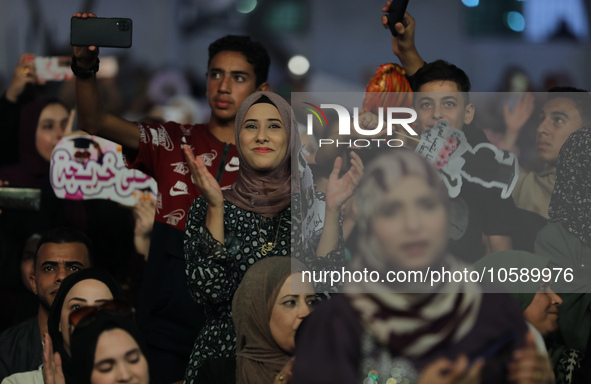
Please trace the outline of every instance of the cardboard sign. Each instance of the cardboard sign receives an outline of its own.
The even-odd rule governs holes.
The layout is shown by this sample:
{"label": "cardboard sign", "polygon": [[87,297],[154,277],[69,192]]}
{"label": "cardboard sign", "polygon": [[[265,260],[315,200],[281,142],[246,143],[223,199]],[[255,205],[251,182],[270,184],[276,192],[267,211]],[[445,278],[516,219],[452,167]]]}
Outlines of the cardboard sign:
{"label": "cardboard sign", "polygon": [[433,128],[421,133],[421,139],[415,151],[424,157],[439,170],[451,198],[457,197],[461,190],[463,179],[483,186],[487,188],[499,188],[501,197],[505,199],[510,197],[519,175],[517,158],[513,153],[501,150],[489,143],[480,143],[473,148],[468,142],[463,132],[459,130],[450,128],[450,124],[446,121],[439,121]]}
{"label": "cardboard sign", "polygon": [[112,200],[127,206],[134,206],[139,199],[146,199],[155,198],[157,191],[157,185],[154,179],[139,171],[127,169],[122,156],[121,146],[113,142],[97,137],[80,134],[65,137],[58,143],[53,152],[51,162],[51,183],[56,196],[60,198],[77,200],[98,199]]}

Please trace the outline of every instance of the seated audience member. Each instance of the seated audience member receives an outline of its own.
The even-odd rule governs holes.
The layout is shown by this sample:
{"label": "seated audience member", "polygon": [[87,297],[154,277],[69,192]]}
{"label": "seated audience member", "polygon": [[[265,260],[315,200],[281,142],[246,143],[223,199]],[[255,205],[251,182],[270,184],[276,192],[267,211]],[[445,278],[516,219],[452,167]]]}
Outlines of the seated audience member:
{"label": "seated audience member", "polygon": [[587,92],[576,88],[565,87],[550,89],[547,99],[544,104],[540,118],[540,123],[537,129],[536,145],[539,158],[545,167],[540,172],[529,172],[521,167],[518,181],[512,193],[516,206],[549,219],[548,210],[556,178],[556,166],[560,150],[570,134],[591,123],[591,95]]}
{"label": "seated audience member", "polygon": [[[39,240],[41,236],[36,233],[30,236],[22,243],[17,246],[18,251],[17,257],[4,260],[0,252],[0,258],[2,266],[6,271],[6,275],[0,278],[0,306],[13,309],[9,311],[0,312],[0,334],[9,328],[23,321],[36,316],[38,311],[39,303],[37,296],[33,293],[30,282],[30,276],[34,274],[34,260]],[[2,241],[0,239],[0,249]]]}
{"label": "seated audience member", "polygon": [[[315,234],[304,243],[302,236],[301,196],[299,192],[299,171],[292,179],[292,169],[299,167],[293,154],[300,148],[297,124],[292,119],[291,106],[282,98],[273,92],[256,92],[244,100],[236,116],[236,142],[241,165],[237,182],[223,192],[201,157],[193,157],[187,146],[185,150],[196,184],[203,193],[191,206],[187,222],[185,243],[186,271],[190,292],[196,300],[205,305],[207,319],[197,338],[186,374],[186,381],[190,382],[194,380],[200,367],[205,360],[231,356],[236,346],[234,325],[231,318],[231,300],[246,271],[258,260],[272,256],[289,256],[300,260],[312,270],[339,268],[344,262],[342,239],[339,222],[340,207],[352,194],[362,172],[362,165],[357,155],[353,155],[351,169],[340,179],[337,174],[343,161],[336,161],[328,184],[324,225],[321,235]],[[331,286],[322,286],[319,291],[329,290]]]}
{"label": "seated audience member", "polygon": [[516,230],[513,235],[514,248],[533,251],[535,239],[539,231],[547,222],[549,205],[556,178],[556,164],[560,149],[570,134],[591,122],[591,96],[588,92],[573,88],[551,88],[541,111],[540,122],[537,131],[536,145],[539,159],[542,165],[542,169],[535,171],[528,171],[522,167],[519,168],[519,178],[512,193],[513,198],[518,209],[516,217]]}
{"label": "seated audience member", "polygon": [[[448,121],[452,129],[462,130],[468,142],[472,147],[488,141],[484,132],[470,124],[474,118],[475,110],[469,99],[470,81],[465,72],[459,68],[442,60],[426,64],[419,55],[414,42],[415,20],[406,12],[403,22],[395,24],[399,35],[392,38],[393,51],[401,61],[413,90],[413,103],[418,115],[414,127],[419,134],[431,128],[439,121]],[[470,264],[485,255],[485,250],[489,248],[491,252],[512,249],[511,234],[514,228],[515,205],[511,199],[502,199],[498,191],[493,188],[487,188],[464,179],[459,195],[451,200],[450,209],[451,228],[450,235],[450,252]],[[387,28],[387,16],[383,16],[382,22]],[[391,2],[387,2],[387,6],[381,10],[386,11]]]}
{"label": "seated audience member", "polygon": [[588,269],[591,264],[591,237],[589,229],[591,225],[591,155],[589,151],[591,143],[591,126],[588,125],[575,131],[567,138],[560,151],[557,164],[557,175],[549,209],[550,223],[541,230],[536,238],[535,253],[550,258],[550,268],[560,268],[570,275],[554,277],[558,281],[554,285],[563,299],[559,323],[560,335],[567,347],[582,352],[585,356],[576,375],[576,382],[591,382],[591,342],[591,286],[591,279]]}
{"label": "seated audience member", "polygon": [[[0,165],[0,185],[5,185],[13,187],[38,188],[42,189],[42,199],[44,206],[44,210],[51,214],[56,213],[51,210],[56,203],[48,199],[52,197],[56,200],[49,184],[50,159],[53,149],[62,137],[67,126],[70,109],[57,99],[40,99],[29,103],[19,108],[18,118],[13,120],[6,118],[11,124],[17,124],[16,127],[2,127],[3,130],[15,130],[17,139],[11,142],[11,146],[18,150],[17,156],[11,162]],[[4,207],[3,216],[5,221],[12,220],[16,217],[22,217],[24,212],[20,210],[13,214],[9,208]],[[32,223],[28,223],[27,230],[31,226],[37,229],[51,218],[37,215]],[[17,231],[26,224],[18,222]],[[13,230],[13,232],[8,232],[6,236],[10,236],[14,233],[23,233]],[[48,228],[42,227],[43,231]],[[30,214],[24,217],[29,218]],[[42,218],[43,222],[38,223]]]}
{"label": "seated audience member", "polygon": [[[77,384],[76,367],[72,362],[71,355],[69,325],[68,318],[72,312],[83,307],[97,305],[109,300],[123,298],[122,290],[112,276],[100,269],[89,268],[67,277],[61,284],[55,296],[48,319],[48,333],[44,334],[43,340],[46,345],[52,344],[52,350],[59,353],[62,369],[66,384]],[[55,365],[48,361],[50,348],[45,350],[43,372],[39,370],[15,374],[6,378],[2,383],[8,384],[39,382],[43,377],[46,384],[52,383],[51,378],[54,374],[53,369]]]}
{"label": "seated audience member", "polygon": [[[526,340],[527,328],[518,307],[508,294],[482,294],[483,287],[476,283],[465,282],[428,285],[408,280],[408,282],[373,283],[365,282],[345,282],[345,294],[320,304],[301,325],[296,340],[296,356],[292,383],[359,383],[368,377],[381,383],[390,380],[429,383],[480,379],[482,383],[496,383],[511,380],[516,371],[527,370],[531,376],[540,369],[532,359],[535,353],[514,354],[527,341],[525,352],[535,348],[532,340]],[[424,158],[410,151],[395,151],[380,157],[368,166],[355,198],[359,213],[357,229],[360,233],[358,253],[352,256],[350,271],[377,271],[384,279],[388,271],[425,271],[431,269],[463,270],[465,265],[447,252],[448,212],[448,193],[436,170]]]}
{"label": "seated audience member", "polygon": [[[127,383],[147,384],[151,382],[148,364],[146,357],[146,348],[140,333],[133,319],[132,307],[120,306],[126,302],[111,301],[105,303],[94,310],[84,311],[85,315],[74,324],[74,319],[81,316],[75,312],[70,315],[70,325],[74,327],[71,339],[72,363],[77,368],[79,384],[104,384]],[[63,380],[54,384],[63,384]]]}
{"label": "seated audience member", "polygon": [[19,262],[20,282],[20,288],[21,292],[19,296],[19,311],[20,321],[33,317],[38,311],[38,300],[32,289],[30,278],[35,274],[35,259],[39,242],[41,238],[40,234],[35,233],[28,237],[23,246]]}
{"label": "seated audience member", "polygon": [[234,296],[232,304],[232,317],[236,327],[237,339],[236,356],[208,361],[200,370],[196,381],[200,383],[236,383],[240,384],[259,383],[289,382],[292,366],[291,361],[295,347],[295,333],[301,322],[311,311],[316,301],[312,283],[302,283],[302,273],[304,266],[288,257],[270,257],[257,262],[247,271]]}
{"label": "seated audience member", "polygon": [[42,363],[42,355],[43,351],[41,335],[48,332],[48,319],[51,307],[60,286],[66,277],[74,273],[91,266],[91,245],[89,239],[80,231],[67,228],[58,228],[46,232],[39,241],[34,261],[34,274],[30,276],[30,285],[33,291],[38,297],[39,307],[37,316],[23,322],[7,330],[0,335],[0,381],[11,374],[38,369]]}
{"label": "seated audience member", "polygon": [[[552,291],[551,286],[553,279],[548,274],[552,269],[544,269],[549,267],[549,257],[537,255],[528,252],[518,251],[503,251],[487,255],[473,265],[475,270],[480,271],[486,267],[488,271],[492,268],[496,274],[499,268],[503,268],[508,271],[512,268],[516,268],[521,277],[524,267],[531,279],[512,282],[508,279],[499,283],[514,297],[519,304],[529,327],[534,333],[539,350],[546,351],[549,355],[556,379],[556,383],[570,383],[568,376],[576,375],[583,356],[581,352],[565,346],[558,332],[562,300],[561,296]],[[539,279],[535,282],[533,273],[538,273]],[[487,271],[485,277],[489,276]]]}

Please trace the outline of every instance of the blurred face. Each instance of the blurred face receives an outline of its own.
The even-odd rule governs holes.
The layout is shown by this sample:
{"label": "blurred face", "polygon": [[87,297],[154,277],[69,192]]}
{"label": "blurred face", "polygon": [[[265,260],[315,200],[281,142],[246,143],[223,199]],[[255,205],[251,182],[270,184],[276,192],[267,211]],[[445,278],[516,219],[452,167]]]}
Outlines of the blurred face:
{"label": "blurred face", "polygon": [[302,273],[297,273],[288,277],[282,286],[280,290],[273,308],[269,325],[273,337],[279,347],[288,354],[293,354],[295,349],[295,334],[301,322],[310,312],[316,302],[316,295],[312,292],[314,291],[312,283],[308,283],[310,293],[291,293],[291,284],[292,278],[297,279],[298,283],[302,281]]}
{"label": "blurred face", "polygon": [[50,161],[52,152],[54,148],[63,136],[68,121],[69,113],[61,104],[48,104],[42,111],[38,123],[35,140],[36,144],[36,148],[39,153],[46,161]]}
{"label": "blurred face", "polygon": [[94,367],[91,376],[91,384],[105,384],[124,383],[145,384],[149,383],[149,373],[147,361],[134,338],[128,333],[122,329],[115,328],[110,330],[104,331],[99,337],[95,353]]}
{"label": "blurred face", "polygon": [[97,306],[113,298],[112,294],[107,285],[100,281],[92,279],[87,279],[79,282],[72,287],[66,296],[61,312],[59,330],[62,334],[64,347],[66,351],[70,354],[70,338],[69,315],[74,311],[87,306]]}
{"label": "blurred face", "polygon": [[30,277],[32,290],[38,297],[42,306],[48,311],[63,280],[69,275],[78,271],[89,267],[90,263],[86,246],[82,243],[45,243],[39,249],[37,255],[37,261],[35,269],[35,274]]}
{"label": "blurred face", "polygon": [[396,185],[384,199],[378,208],[371,223],[371,227],[385,257],[398,268],[409,270],[417,270],[426,268],[430,265],[445,251],[447,243],[447,213],[445,207],[432,187],[421,176],[408,176],[399,180]]}
{"label": "blurred face", "polygon": [[264,83],[256,87],[256,78],[253,67],[242,53],[231,51],[222,51],[214,56],[211,61],[208,71],[207,92],[208,101],[212,111],[212,119],[222,122],[233,122],[239,107],[243,100],[251,94],[258,90],[268,90],[268,84]]}
{"label": "blurred face", "polygon": [[32,277],[35,273],[34,258],[37,248],[38,243],[40,239],[40,235],[35,235],[30,237],[25,244],[21,258],[21,280],[23,284],[28,290],[33,291],[30,283]]}
{"label": "blurred face", "polygon": [[524,312],[524,316],[544,337],[558,330],[558,321],[559,315],[558,308],[562,303],[562,299],[555,293],[551,289],[547,283],[542,283],[539,290],[534,297],[531,303]]}
{"label": "blurred face", "polygon": [[239,142],[243,156],[250,166],[259,171],[268,171],[276,168],[283,160],[287,152],[287,133],[280,115],[276,107],[271,104],[265,103],[259,103],[252,106],[247,112],[239,134]]}
{"label": "blurred face", "polygon": [[474,116],[474,107],[471,103],[466,106],[463,95],[454,81],[435,81],[427,83],[421,86],[415,97],[415,107],[417,114],[416,131],[420,134],[426,130],[432,128],[438,121],[443,120],[448,121],[452,129],[457,129],[462,130],[463,126],[470,123]]}
{"label": "blurred face", "polygon": [[540,118],[540,124],[537,130],[537,148],[539,157],[545,162],[555,165],[557,162],[560,149],[570,135],[572,133],[583,126],[582,119],[574,101],[566,98],[557,98],[548,101],[544,106]]}

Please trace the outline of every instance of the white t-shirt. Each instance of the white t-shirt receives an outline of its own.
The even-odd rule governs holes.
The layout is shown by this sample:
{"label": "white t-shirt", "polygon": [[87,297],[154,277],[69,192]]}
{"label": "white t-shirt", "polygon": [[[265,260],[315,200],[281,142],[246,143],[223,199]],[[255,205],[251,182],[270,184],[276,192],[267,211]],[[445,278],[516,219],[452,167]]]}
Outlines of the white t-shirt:
{"label": "white t-shirt", "polygon": [[7,377],[3,380],[1,384],[44,384],[43,376],[41,370],[34,371],[30,371],[18,373],[12,375]]}

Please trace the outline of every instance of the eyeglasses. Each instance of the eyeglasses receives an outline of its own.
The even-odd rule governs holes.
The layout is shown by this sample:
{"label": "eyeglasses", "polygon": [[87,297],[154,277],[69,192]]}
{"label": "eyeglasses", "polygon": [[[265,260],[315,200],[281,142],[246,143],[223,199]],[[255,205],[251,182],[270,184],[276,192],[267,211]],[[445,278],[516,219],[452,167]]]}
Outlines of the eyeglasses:
{"label": "eyeglasses", "polygon": [[87,306],[76,310],[69,315],[69,327],[71,332],[76,327],[83,328],[91,324],[96,318],[97,314],[103,312],[112,315],[126,317],[135,320],[135,309],[127,301],[121,300],[109,300],[98,306]]}

